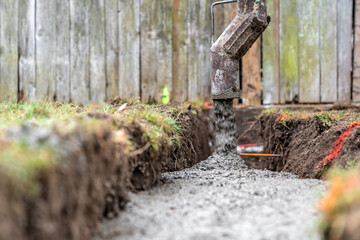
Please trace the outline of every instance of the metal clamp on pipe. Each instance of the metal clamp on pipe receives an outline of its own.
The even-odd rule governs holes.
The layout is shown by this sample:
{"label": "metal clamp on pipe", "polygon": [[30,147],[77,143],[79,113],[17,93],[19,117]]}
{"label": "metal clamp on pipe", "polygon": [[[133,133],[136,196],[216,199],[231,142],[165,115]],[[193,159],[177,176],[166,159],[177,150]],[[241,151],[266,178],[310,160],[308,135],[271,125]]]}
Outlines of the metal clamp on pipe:
{"label": "metal clamp on pipe", "polygon": [[[228,1],[222,1],[213,3],[211,7],[212,21],[212,40],[213,44],[211,48],[211,58],[212,96],[213,100],[221,100],[238,98],[240,97],[239,66],[239,61],[247,52],[266,29],[270,22],[270,18],[267,14],[266,5],[266,0],[243,0],[241,1],[232,0]],[[237,6],[238,8],[237,16],[235,18],[217,40],[214,44],[214,6],[221,4],[231,3],[233,2],[238,2]]]}

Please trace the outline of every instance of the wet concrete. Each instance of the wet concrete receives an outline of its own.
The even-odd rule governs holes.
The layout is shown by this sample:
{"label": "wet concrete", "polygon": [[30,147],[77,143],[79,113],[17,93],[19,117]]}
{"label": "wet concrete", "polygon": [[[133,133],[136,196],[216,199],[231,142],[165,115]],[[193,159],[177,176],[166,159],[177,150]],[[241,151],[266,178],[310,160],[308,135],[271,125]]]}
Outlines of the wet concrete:
{"label": "wet concrete", "polygon": [[237,142],[235,137],[236,133],[235,114],[233,108],[233,100],[232,99],[228,100],[214,100],[214,109],[216,120],[216,149],[215,154],[226,154],[230,152],[235,153],[236,151],[236,144]]}
{"label": "wet concrete", "polygon": [[159,240],[176,239],[204,240],[219,239],[264,240],[269,239],[291,239],[298,240],[321,239],[316,231],[318,220],[318,215],[315,206],[319,198],[325,191],[325,183],[318,180],[302,180],[291,174],[278,173],[248,169],[240,158],[231,154],[226,156],[211,157],[207,160],[189,169],[180,172],[168,173],[162,175],[156,187],[149,191],[131,195],[131,202],[118,219],[104,223],[95,239],[99,240],[108,239],[118,240],[125,239],[155,239]]}

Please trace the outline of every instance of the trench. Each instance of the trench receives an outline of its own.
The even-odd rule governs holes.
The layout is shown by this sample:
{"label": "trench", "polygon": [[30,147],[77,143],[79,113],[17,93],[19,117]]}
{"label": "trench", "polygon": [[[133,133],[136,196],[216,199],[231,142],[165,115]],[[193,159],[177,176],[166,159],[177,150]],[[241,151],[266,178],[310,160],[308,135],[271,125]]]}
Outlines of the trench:
{"label": "trench", "polygon": [[234,142],[236,129],[234,123],[235,119],[232,107],[232,101],[215,102],[215,113],[217,120],[217,149],[213,155],[206,160],[188,169],[181,171],[165,173],[160,176],[154,188],[148,191],[130,194],[131,201],[117,219],[110,221],[103,222],[93,240],[150,239],[189,239],[193,240],[224,239],[321,239],[321,235],[317,231],[319,220],[319,214],[316,207],[317,202],[326,190],[326,183],[320,180],[310,179],[301,179],[294,174],[257,170],[248,168],[243,160],[235,152],[236,146]]}

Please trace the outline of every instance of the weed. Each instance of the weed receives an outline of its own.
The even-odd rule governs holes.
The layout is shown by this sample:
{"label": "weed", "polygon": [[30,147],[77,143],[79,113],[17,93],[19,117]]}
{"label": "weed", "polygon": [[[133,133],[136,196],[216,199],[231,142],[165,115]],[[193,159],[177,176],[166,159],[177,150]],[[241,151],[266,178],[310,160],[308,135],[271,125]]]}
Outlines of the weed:
{"label": "weed", "polygon": [[316,117],[321,121],[323,126],[326,127],[331,127],[336,120],[333,116],[332,114],[325,112],[321,113],[319,113],[314,116]]}

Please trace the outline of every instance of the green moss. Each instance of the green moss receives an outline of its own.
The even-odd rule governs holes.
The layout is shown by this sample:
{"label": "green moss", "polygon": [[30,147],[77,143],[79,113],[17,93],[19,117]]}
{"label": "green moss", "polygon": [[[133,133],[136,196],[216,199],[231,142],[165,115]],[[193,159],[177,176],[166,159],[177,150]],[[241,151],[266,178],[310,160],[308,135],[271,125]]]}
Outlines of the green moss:
{"label": "green moss", "polygon": [[[298,68],[298,48],[298,35],[292,33],[298,31],[297,1],[283,1],[280,5],[281,9],[280,9],[282,25],[280,61],[281,71],[281,80],[282,84],[286,91],[286,95],[290,96],[293,90],[293,88],[297,87],[299,69]],[[282,9],[287,11],[281,11]]]}

